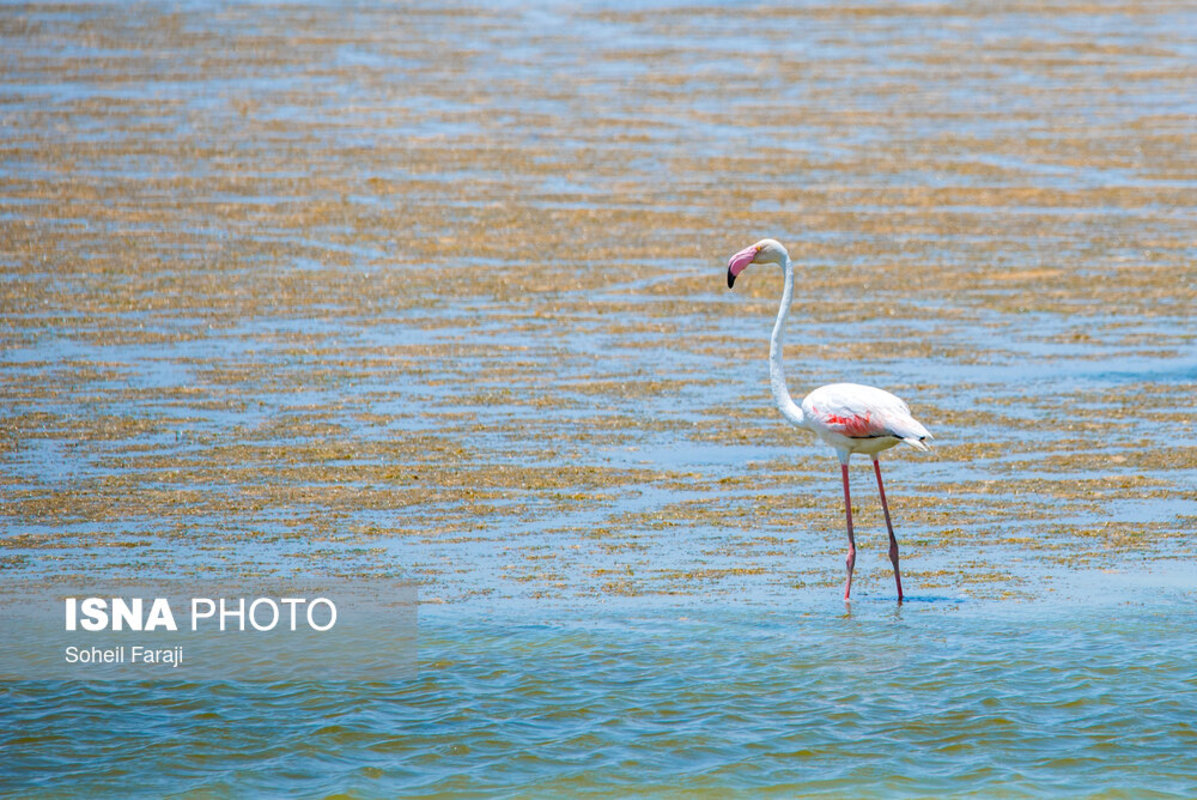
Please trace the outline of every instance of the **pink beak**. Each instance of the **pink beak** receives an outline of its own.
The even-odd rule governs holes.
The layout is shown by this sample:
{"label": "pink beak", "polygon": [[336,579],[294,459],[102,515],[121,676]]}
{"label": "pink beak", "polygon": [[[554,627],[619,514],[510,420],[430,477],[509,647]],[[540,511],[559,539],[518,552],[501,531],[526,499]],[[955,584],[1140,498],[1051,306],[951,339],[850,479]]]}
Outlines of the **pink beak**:
{"label": "pink beak", "polygon": [[753,263],[758,251],[755,245],[746,248],[738,252],[730,258],[728,265],[727,283],[729,288],[733,287],[736,278],[749,264]]}

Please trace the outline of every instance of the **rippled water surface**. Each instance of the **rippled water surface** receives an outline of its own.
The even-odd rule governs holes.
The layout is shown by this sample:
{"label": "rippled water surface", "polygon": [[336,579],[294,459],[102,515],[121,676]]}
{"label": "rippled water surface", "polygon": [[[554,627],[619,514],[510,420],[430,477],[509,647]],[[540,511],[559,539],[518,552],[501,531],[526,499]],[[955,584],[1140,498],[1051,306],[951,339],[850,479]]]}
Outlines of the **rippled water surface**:
{"label": "rippled water surface", "polygon": [[162,796],[187,786],[202,796],[265,794],[317,796],[569,796],[586,794],[664,796],[811,796],[1190,797],[1196,791],[1197,683],[1193,678],[1195,597],[1190,573],[1182,589],[1156,574],[1150,590],[1106,575],[1125,600],[1116,602],[969,603],[947,598],[916,598],[900,608],[880,600],[860,603],[849,613],[808,593],[786,609],[615,607],[494,614],[430,613],[423,622],[420,678],[395,685],[15,684],[4,691],[8,780],[22,791],[55,796],[124,796],[129,785]]}
{"label": "rippled water surface", "polygon": [[[0,577],[47,582],[135,577],[281,579],[301,573],[402,577],[420,586],[418,678],[392,684],[3,684],[0,789],[12,797],[404,796],[1196,796],[1197,457],[1191,442],[1197,375],[1197,161],[1194,156],[1197,14],[1188,2],[1045,3],[651,4],[347,7],[337,3],[0,5]],[[756,266],[726,291],[726,257],[765,235],[787,243],[801,272],[785,350],[792,392],[846,379],[900,393],[936,437],[932,453],[890,451],[883,460],[909,601],[896,605],[881,513],[867,462],[851,472],[859,552],[852,608],[840,602],[845,541],[835,456],[781,421],[770,401],[766,360],[780,277]]]}

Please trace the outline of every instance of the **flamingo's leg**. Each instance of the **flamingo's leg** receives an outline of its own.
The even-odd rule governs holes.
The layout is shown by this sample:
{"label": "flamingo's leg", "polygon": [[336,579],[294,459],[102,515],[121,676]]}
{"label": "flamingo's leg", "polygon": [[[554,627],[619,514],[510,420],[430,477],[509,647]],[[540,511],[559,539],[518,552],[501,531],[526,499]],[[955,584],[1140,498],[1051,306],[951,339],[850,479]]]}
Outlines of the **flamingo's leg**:
{"label": "flamingo's leg", "polygon": [[845,460],[842,464],[842,477],[845,502],[846,522],[849,545],[846,561],[847,577],[845,588],[844,601],[849,600],[856,555],[852,518],[849,484],[848,464]]}
{"label": "flamingo's leg", "polygon": [[898,544],[893,529],[887,503],[878,459],[874,456],[873,463],[876,476],[882,505],[890,542],[889,557],[893,566],[899,603],[903,600],[903,593],[900,576],[899,563],[899,553]]}

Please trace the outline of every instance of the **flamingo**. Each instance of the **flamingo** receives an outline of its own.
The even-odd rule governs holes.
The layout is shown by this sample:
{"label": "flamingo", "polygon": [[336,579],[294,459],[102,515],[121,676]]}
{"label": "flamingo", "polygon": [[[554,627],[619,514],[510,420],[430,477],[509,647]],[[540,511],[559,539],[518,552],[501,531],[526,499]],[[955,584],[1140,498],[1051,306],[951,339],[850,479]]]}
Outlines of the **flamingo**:
{"label": "flamingo", "polygon": [[934,437],[912,416],[906,403],[895,395],[875,387],[852,383],[834,383],[814,389],[797,405],[788,391],[782,360],[783,331],[793,298],[795,278],[792,263],[787,249],[774,239],[764,239],[734,254],[728,261],[727,283],[730,290],[739,275],[751,264],[776,263],[784,273],[784,286],[778,314],[771,336],[769,357],[772,394],[782,416],[794,426],[811,431],[836,451],[840,460],[849,547],[846,558],[847,578],[844,593],[845,602],[849,601],[856,555],[849,485],[849,458],[856,453],[868,455],[872,460],[889,537],[889,557],[892,564],[899,603],[904,599],[900,575],[898,546],[889,512],[878,459],[879,453],[902,442],[922,451],[928,450],[926,441]]}

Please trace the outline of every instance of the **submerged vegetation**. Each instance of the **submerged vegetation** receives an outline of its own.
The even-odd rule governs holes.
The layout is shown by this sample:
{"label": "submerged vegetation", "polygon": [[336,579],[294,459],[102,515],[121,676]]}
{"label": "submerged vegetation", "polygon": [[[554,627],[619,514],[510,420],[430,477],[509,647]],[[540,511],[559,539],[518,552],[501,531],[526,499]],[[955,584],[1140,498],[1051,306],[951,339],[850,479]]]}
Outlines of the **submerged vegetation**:
{"label": "submerged vegetation", "polygon": [[[766,341],[778,284],[763,271],[734,298],[722,290],[726,255],[764,234],[785,240],[804,272],[786,349],[794,394],[840,378],[882,384],[902,394],[937,437],[933,454],[891,457],[895,520],[910,588],[993,595],[1034,592],[1055,568],[1116,568],[1122,561],[1193,556],[1197,503],[1193,438],[1195,264],[1191,118],[1175,99],[1191,95],[1192,67],[1166,26],[1150,41],[1113,37],[1095,54],[1057,31],[1051,47],[1027,35],[968,46],[968,38],[1010,11],[998,7],[745,11],[733,20],[696,9],[577,14],[568,26],[541,32],[517,14],[287,7],[230,6],[208,15],[100,7],[65,17],[36,6],[11,10],[2,26],[7,91],[1,99],[0,344],[0,569],[15,573],[339,571],[413,576],[426,599],[785,593],[791,586],[839,584],[843,546],[834,458],[776,417],[767,394]],[[854,497],[861,531],[860,587],[880,591],[889,581],[875,496],[863,482]],[[769,61],[717,46],[752,32],[784,54]],[[928,53],[916,39],[929,24],[965,32]],[[810,53],[776,38],[799,23],[819,46]],[[881,59],[861,59],[861,32],[885,42]],[[1086,4],[1062,4],[1057,18],[1088,13]]]}

